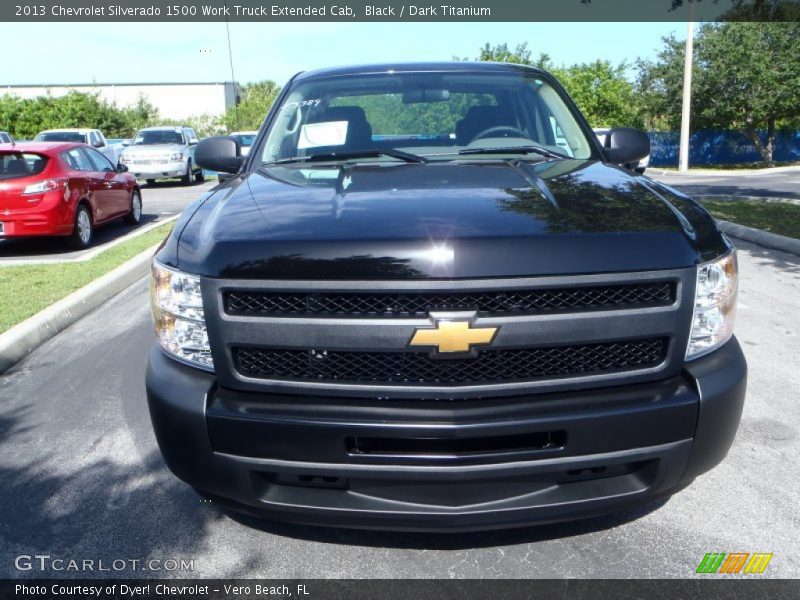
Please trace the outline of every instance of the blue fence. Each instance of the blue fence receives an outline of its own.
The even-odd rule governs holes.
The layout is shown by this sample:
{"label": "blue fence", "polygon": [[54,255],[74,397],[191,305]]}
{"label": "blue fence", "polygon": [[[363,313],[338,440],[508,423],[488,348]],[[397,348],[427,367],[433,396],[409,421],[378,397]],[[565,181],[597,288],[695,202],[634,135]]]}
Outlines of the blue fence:
{"label": "blue fence", "polygon": [[[761,156],[753,144],[744,133],[733,131],[699,131],[691,135],[689,158],[689,164],[695,166],[751,163],[762,161]],[[661,167],[678,167],[679,142],[680,136],[678,132],[648,132],[651,142],[650,166]],[[800,131],[779,131],[776,136],[776,145],[773,157],[775,161],[800,161]],[[760,137],[766,143],[766,132],[761,132]]]}

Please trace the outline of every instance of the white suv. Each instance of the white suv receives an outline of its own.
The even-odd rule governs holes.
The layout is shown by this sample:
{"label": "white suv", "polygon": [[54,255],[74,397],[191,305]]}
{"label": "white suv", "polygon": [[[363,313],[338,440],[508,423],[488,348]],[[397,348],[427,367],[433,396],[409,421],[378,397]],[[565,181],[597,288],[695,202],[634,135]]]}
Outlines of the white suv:
{"label": "white suv", "polygon": [[118,162],[119,156],[119,149],[108,143],[102,131],[98,129],[76,128],[70,129],[54,129],[42,131],[35,136],[34,141],[39,142],[73,142],[82,143],[90,145],[105,155],[115,166]]}
{"label": "white suv", "polygon": [[156,180],[180,177],[184,184],[190,184],[193,179],[199,182],[204,180],[203,170],[194,161],[195,148],[198,142],[196,134],[192,128],[181,126],[158,126],[140,129],[133,138],[130,145],[123,150],[120,160],[137,179],[145,179],[148,184],[153,184]]}

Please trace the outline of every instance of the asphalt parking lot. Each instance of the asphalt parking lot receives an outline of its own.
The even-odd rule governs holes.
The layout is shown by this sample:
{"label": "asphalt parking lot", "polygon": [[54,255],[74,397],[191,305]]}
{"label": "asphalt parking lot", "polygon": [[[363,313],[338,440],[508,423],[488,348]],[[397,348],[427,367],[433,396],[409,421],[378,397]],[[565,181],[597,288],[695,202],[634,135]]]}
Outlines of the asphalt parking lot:
{"label": "asphalt parking lot", "polygon": [[193,572],[141,572],[127,569],[110,575],[134,577],[160,575],[213,577],[337,578],[582,577],[691,577],[705,552],[774,552],[766,577],[799,577],[800,483],[800,412],[797,407],[800,384],[800,257],[740,244],[741,293],[736,331],[749,361],[750,375],[744,416],[733,449],[722,464],[670,499],[632,512],[575,523],[479,534],[439,535],[349,531],[286,525],[231,516],[204,502],[166,469],[155,446],[144,395],[145,354],[153,340],[145,280],[140,280],[94,313],[61,333],[0,378],[0,548],[0,577],[94,575],[71,572],[19,572],[13,562],[19,554],[39,554],[71,559],[193,559]]}
{"label": "asphalt parking lot", "polygon": [[89,249],[77,251],[70,249],[62,238],[32,238],[17,240],[0,240],[0,265],[37,262],[68,262],[79,261],[95,255],[97,251],[134,233],[143,228],[178,214],[197,196],[217,183],[216,177],[206,179],[205,183],[194,182],[190,185],[183,185],[177,180],[156,181],[152,186],[141,181],[142,201],[142,220],[139,227],[134,228],[123,223],[120,219],[96,230],[94,241]]}
{"label": "asphalt parking lot", "polygon": [[774,171],[752,170],[754,171],[740,170],[721,171],[714,173],[694,173],[682,174],[672,171],[663,171],[657,168],[646,171],[648,176],[679,189],[692,196],[772,197],[796,199],[800,199],[800,167],[785,167]]}

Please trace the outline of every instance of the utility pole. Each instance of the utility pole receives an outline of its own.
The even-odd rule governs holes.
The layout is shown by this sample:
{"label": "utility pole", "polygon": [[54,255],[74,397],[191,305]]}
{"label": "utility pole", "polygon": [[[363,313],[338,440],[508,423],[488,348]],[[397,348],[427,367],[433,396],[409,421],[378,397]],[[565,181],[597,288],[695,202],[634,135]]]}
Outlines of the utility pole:
{"label": "utility pole", "polygon": [[689,163],[690,122],[691,114],[691,98],[693,55],[693,43],[695,8],[695,0],[689,0],[689,12],[687,32],[687,37],[685,45],[684,78],[682,104],[682,111],[679,156],[679,172],[688,172]]}

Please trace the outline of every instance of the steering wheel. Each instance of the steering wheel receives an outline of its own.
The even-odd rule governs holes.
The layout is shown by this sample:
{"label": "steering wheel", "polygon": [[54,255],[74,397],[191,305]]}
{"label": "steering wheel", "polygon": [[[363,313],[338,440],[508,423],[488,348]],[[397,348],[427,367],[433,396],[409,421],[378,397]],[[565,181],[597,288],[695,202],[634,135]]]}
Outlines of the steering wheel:
{"label": "steering wheel", "polygon": [[[496,134],[502,133],[509,134],[513,137],[527,138],[527,134],[517,127],[501,125],[499,126],[493,126],[482,131],[473,138],[472,142],[489,137],[504,137]],[[508,138],[508,135],[504,136]]]}

